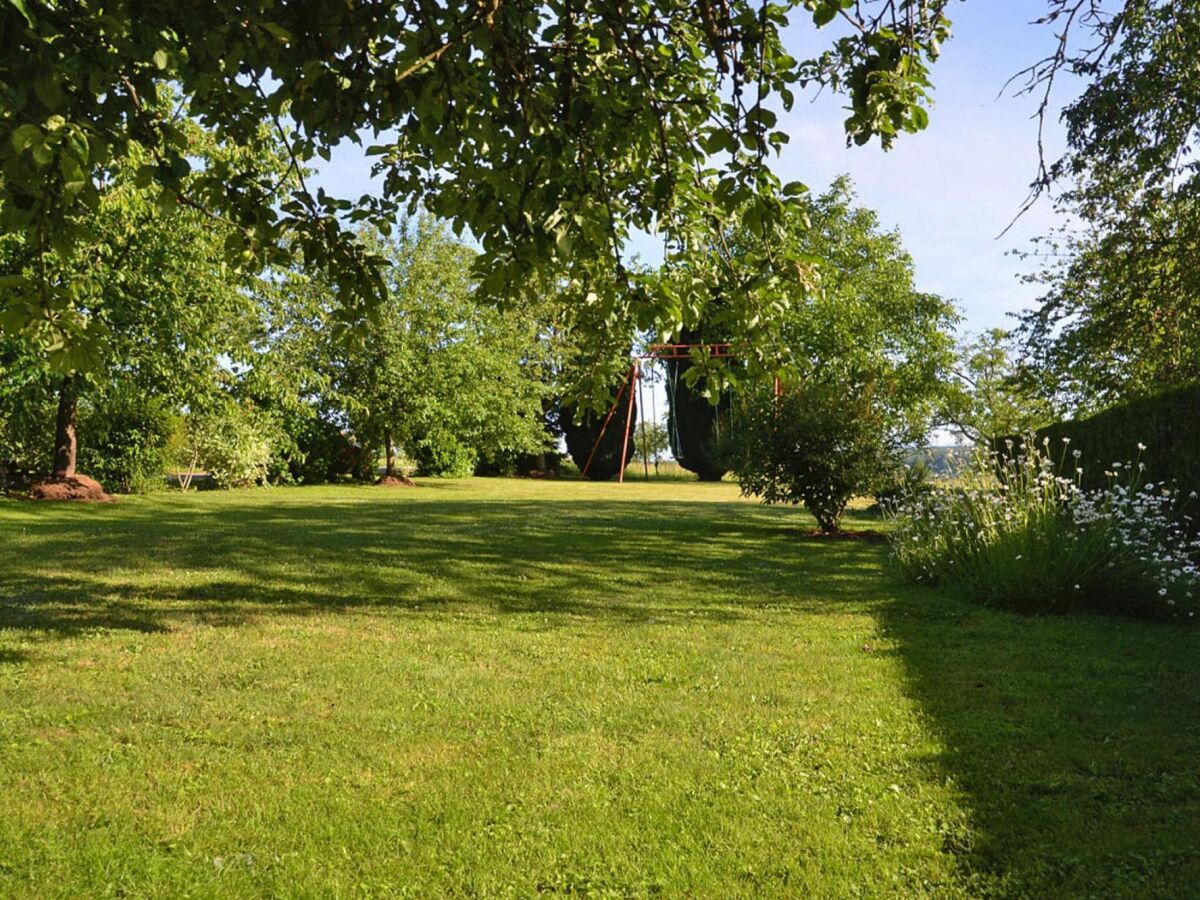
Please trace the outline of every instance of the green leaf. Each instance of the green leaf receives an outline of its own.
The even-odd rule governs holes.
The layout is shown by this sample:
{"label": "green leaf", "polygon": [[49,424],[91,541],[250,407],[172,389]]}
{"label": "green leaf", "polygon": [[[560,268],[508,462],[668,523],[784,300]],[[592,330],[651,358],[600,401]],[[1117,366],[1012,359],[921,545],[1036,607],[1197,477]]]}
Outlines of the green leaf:
{"label": "green leaf", "polygon": [[43,76],[34,80],[34,93],[47,109],[56,110],[61,106],[63,97],[61,89],[54,78],[47,76]]}
{"label": "green leaf", "polygon": [[28,10],[25,0],[7,0],[7,2],[21,14],[28,26],[32,28],[35,24],[34,20]]}
{"label": "green leaf", "polygon": [[156,68],[160,70],[164,70],[167,68],[169,60],[167,52],[162,49],[157,49],[153,55],[152,59]]}
{"label": "green leaf", "polygon": [[12,132],[11,141],[14,149],[17,153],[21,153],[35,141],[40,141],[42,137],[42,129],[36,125],[30,123],[26,123],[19,126]]}
{"label": "green leaf", "polygon": [[134,185],[140,189],[144,189],[150,185],[154,179],[156,171],[156,167],[151,164],[144,164],[137,169],[134,176]]}
{"label": "green leaf", "polygon": [[292,39],[290,32],[278,24],[271,22],[264,22],[261,27],[279,42],[285,44],[290,43]]}
{"label": "green leaf", "polygon": [[563,228],[556,233],[555,238],[555,243],[556,251],[560,259],[568,260],[572,257],[574,246],[574,241],[567,228]]}
{"label": "green leaf", "polygon": [[737,143],[732,135],[728,130],[721,128],[716,128],[703,140],[701,145],[705,152],[711,154],[722,152],[734,153],[737,149]]}
{"label": "green leaf", "polygon": [[35,163],[39,166],[47,166],[53,161],[54,155],[52,150],[44,143],[38,143],[33,146],[32,153]]}
{"label": "green leaf", "polygon": [[814,24],[818,27],[823,27],[831,22],[836,17],[838,10],[836,6],[831,3],[826,3],[814,9],[813,18]]}

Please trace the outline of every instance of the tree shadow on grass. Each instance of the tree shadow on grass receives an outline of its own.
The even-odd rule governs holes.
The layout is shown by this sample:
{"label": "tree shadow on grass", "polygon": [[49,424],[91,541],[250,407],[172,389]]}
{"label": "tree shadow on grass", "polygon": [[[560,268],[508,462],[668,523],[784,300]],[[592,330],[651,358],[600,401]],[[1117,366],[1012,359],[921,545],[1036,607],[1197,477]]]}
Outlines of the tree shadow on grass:
{"label": "tree shadow on grass", "polygon": [[[436,502],[396,502],[399,495],[364,492],[348,492],[349,501],[285,502],[265,506],[148,504],[119,510],[42,512],[23,518],[23,554],[0,567],[0,626],[48,640],[98,629],[161,631],[196,622],[233,628],[267,614],[304,616],[345,609],[382,609],[408,616],[470,615],[457,621],[493,628],[496,615],[522,616],[530,629],[571,627],[581,621],[641,627],[692,619],[723,623],[777,614],[872,614],[894,639],[909,694],[917,701],[944,747],[936,757],[915,761],[930,782],[951,784],[971,816],[968,827],[947,826],[943,838],[969,894],[1050,896],[1187,895],[1200,880],[1200,630],[1098,617],[1028,618],[998,613],[925,590],[879,581],[885,548],[859,542],[804,539],[810,521],[791,512],[737,504],[469,500],[439,491]],[[9,651],[8,662],[26,661],[23,651]]]}
{"label": "tree shadow on grass", "polygon": [[9,665],[18,665],[29,661],[29,655],[26,651],[10,648],[0,648],[0,666]]}
{"label": "tree shadow on grass", "polygon": [[[635,623],[663,622],[684,616],[729,623],[761,609],[828,611],[837,603],[861,602],[861,577],[846,570],[863,564],[854,548],[805,547],[802,528],[783,531],[779,513],[738,504],[655,503],[652,508],[622,501],[562,502],[439,500],[410,504],[354,491],[352,504],[318,503],[256,508],[251,516],[238,507],[207,506],[178,508],[143,505],[112,515],[39,515],[23,527],[34,538],[30,550],[0,573],[0,626],[61,635],[99,629],[164,630],[181,621],[234,626],[266,611],[303,615],[350,607],[383,607],[433,615],[448,606],[485,613],[539,614],[543,627],[567,625],[580,617]],[[68,564],[55,563],[56,550],[70,547]]]}
{"label": "tree shadow on grass", "polygon": [[897,644],[908,678],[908,689],[941,734],[945,749],[937,759],[927,760],[930,778],[949,779],[968,805],[973,822],[968,833],[948,832],[944,850],[956,856],[961,873],[975,893],[1005,896],[1192,896],[1200,883],[1200,633],[1193,628],[1093,616],[1029,618],[988,610],[952,598],[914,593],[883,609],[882,619]]}

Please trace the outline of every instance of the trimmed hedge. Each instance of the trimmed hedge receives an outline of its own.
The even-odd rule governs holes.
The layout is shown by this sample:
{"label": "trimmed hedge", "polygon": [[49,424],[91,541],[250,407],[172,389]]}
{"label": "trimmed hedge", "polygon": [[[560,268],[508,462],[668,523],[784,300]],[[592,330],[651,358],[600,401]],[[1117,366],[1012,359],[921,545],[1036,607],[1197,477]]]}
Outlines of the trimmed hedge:
{"label": "trimmed hedge", "polygon": [[[1173,483],[1185,498],[1192,490],[1200,493],[1200,383],[1125,402],[1088,417],[1060,422],[1037,431],[1035,437],[1038,443],[1049,437],[1049,455],[1062,462],[1061,473],[1075,477],[1082,466],[1081,483],[1086,490],[1107,485],[1106,471],[1112,471],[1113,463],[1130,463],[1136,459],[1145,465],[1145,481]],[[1002,456],[1007,454],[1006,439],[1020,446],[1020,440],[1014,437],[998,440],[993,449]],[[1146,450],[1139,451],[1138,444],[1146,445]],[[1081,453],[1077,460],[1073,455],[1077,449]]]}

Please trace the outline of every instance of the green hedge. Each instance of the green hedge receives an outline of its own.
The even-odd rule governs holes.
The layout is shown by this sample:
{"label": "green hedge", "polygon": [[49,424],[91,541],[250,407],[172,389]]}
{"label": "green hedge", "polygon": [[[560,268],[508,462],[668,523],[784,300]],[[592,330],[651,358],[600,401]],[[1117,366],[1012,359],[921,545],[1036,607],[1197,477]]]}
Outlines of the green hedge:
{"label": "green hedge", "polygon": [[[1112,471],[1113,463],[1130,463],[1137,460],[1145,464],[1145,481],[1173,483],[1185,496],[1192,491],[1200,492],[1200,383],[1125,402],[1085,418],[1060,422],[1036,431],[1036,440],[1040,443],[1048,437],[1051,456],[1063,461],[1062,472],[1074,476],[1082,465],[1082,484],[1087,490],[1107,485],[1106,471]],[[1000,439],[994,449],[1001,454],[1007,453],[1006,439]],[[1016,447],[1020,445],[1019,439],[1010,437]],[[1139,444],[1145,445],[1145,451],[1139,451]],[[1078,460],[1073,454],[1080,450]]]}

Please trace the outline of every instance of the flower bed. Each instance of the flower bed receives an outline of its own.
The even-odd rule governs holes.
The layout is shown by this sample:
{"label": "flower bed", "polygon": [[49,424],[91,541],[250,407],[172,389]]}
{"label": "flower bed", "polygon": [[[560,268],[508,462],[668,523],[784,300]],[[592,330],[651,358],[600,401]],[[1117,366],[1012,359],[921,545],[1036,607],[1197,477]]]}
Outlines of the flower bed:
{"label": "flower bed", "polygon": [[[943,585],[987,604],[1028,612],[1066,612],[1086,609],[1158,617],[1194,617],[1200,570],[1196,564],[1200,540],[1187,537],[1187,507],[1196,495],[1183,496],[1171,485],[1144,481],[1142,462],[1114,463],[1105,472],[1105,487],[1085,491],[1077,452],[1069,449],[1070,438],[1063,438],[1061,459],[1053,460],[1048,438],[1039,446],[1028,440],[1022,452],[1008,456],[983,455],[962,486],[909,496],[891,509],[893,556],[903,571],[915,580]],[[1070,463],[1074,477],[1061,475]]]}

